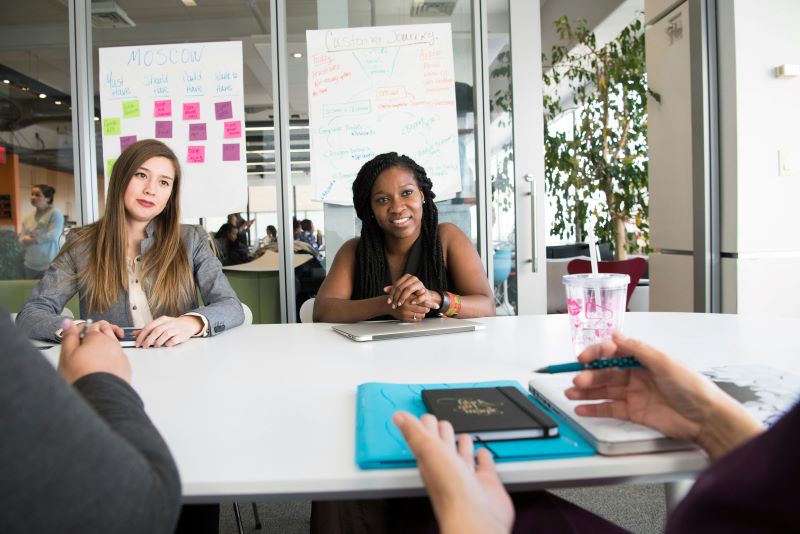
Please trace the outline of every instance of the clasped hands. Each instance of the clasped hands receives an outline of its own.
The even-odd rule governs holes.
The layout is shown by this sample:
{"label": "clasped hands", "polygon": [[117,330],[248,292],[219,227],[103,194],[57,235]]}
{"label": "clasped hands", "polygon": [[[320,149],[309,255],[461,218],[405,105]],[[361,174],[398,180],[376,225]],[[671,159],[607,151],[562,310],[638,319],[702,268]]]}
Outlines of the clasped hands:
{"label": "clasped hands", "polygon": [[441,304],[441,295],[437,292],[428,290],[416,276],[409,274],[404,274],[392,285],[384,287],[384,292],[388,294],[387,304],[391,315],[397,319],[408,322],[415,322],[422,319],[433,309],[438,310]]}
{"label": "clasped hands", "polygon": [[[156,318],[137,332],[136,339],[136,348],[170,347],[184,342],[193,336],[199,334],[205,325],[200,317],[193,315],[184,315],[179,317],[163,316]],[[123,339],[124,333],[121,327],[103,320],[93,323],[91,328],[111,332],[119,339]]]}

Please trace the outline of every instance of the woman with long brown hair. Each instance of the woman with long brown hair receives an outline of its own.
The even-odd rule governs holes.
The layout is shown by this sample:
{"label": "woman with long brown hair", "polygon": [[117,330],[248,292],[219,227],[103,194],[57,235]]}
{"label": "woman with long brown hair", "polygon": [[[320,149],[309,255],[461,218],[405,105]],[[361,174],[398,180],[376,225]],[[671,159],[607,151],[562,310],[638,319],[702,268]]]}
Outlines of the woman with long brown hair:
{"label": "woman with long brown hair", "polygon": [[[210,248],[206,232],[200,226],[180,225],[180,165],[173,151],[159,140],[142,140],[126,148],[114,165],[109,183],[105,213],[97,222],[71,231],[63,248],[17,317],[17,323],[35,339],[59,339],[60,314],[65,304],[75,293],[79,293],[81,318],[109,322],[121,338],[123,326],[140,328],[135,344],[142,347],[175,345],[195,336],[214,335],[242,323],[244,319],[241,304],[223,274],[219,263]],[[196,301],[196,288],[200,291],[204,305],[198,308]]]}

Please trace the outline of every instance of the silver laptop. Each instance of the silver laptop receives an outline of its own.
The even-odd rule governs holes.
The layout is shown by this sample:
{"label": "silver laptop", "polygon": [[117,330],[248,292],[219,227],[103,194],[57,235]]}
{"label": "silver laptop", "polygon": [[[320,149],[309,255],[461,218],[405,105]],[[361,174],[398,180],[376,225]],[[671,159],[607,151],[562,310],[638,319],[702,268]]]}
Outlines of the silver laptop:
{"label": "silver laptop", "polygon": [[482,328],[484,325],[466,320],[443,317],[439,318],[427,318],[415,323],[400,322],[395,320],[385,321],[363,322],[351,324],[341,324],[332,326],[333,330],[355,341],[368,341],[452,333],[472,331]]}

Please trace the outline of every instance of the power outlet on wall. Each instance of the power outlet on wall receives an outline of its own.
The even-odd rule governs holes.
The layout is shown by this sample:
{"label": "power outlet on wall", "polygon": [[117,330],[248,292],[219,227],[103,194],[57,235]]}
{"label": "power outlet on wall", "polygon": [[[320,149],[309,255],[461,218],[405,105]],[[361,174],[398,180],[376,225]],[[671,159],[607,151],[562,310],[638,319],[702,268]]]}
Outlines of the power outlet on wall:
{"label": "power outlet on wall", "polygon": [[793,150],[787,149],[778,149],[779,176],[794,176],[798,174],[797,162],[797,158]]}

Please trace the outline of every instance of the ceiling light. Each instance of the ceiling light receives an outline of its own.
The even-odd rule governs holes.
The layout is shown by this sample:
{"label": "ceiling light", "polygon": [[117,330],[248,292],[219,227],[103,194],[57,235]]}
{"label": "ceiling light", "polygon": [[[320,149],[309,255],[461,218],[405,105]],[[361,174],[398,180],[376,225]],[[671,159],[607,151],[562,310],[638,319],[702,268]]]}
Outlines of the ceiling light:
{"label": "ceiling light", "polygon": [[196,0],[181,0],[185,7],[196,7],[197,5],[195,1]]}
{"label": "ceiling light", "polygon": [[293,59],[294,58],[302,58],[303,56],[303,54],[299,52],[296,52],[292,54]]}
{"label": "ceiling light", "polygon": [[59,100],[55,100],[54,103],[57,105],[61,105],[62,103],[63,102]]}
{"label": "ceiling light", "polygon": [[43,99],[47,97],[47,95],[43,93],[40,93],[39,96],[40,99]]}
{"label": "ceiling light", "polygon": [[94,119],[94,121],[99,121],[99,117],[95,116]]}
{"label": "ceiling light", "polygon": [[11,83],[10,80],[6,79],[4,79],[3,82],[5,84],[9,84]]}

